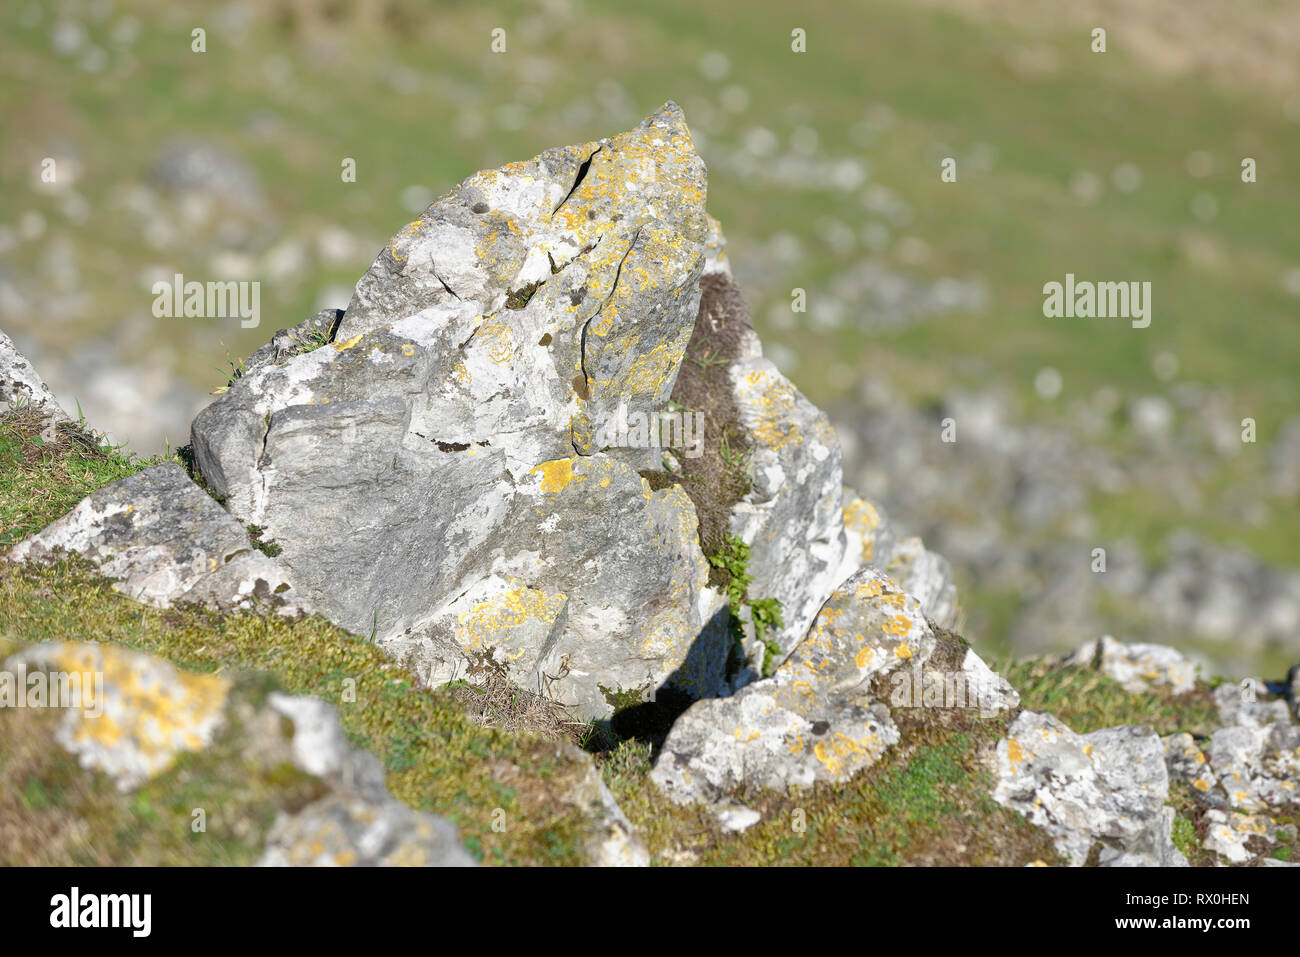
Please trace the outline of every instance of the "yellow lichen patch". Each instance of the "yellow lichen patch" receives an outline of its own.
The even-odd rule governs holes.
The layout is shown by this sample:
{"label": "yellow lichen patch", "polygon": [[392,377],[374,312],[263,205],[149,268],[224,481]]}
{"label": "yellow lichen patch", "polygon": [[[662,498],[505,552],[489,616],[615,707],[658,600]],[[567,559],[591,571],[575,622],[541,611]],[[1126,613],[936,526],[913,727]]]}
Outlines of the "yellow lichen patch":
{"label": "yellow lichen patch", "polygon": [[859,582],[854,592],[859,600],[868,600],[876,598],[884,593],[885,585],[880,579],[873,578],[863,582]]}
{"label": "yellow lichen patch", "polygon": [[862,541],[861,560],[865,563],[871,562],[874,552],[874,533],[880,522],[879,514],[872,504],[859,498],[853,498],[843,506],[843,518],[847,530],[860,536]]}
{"label": "yellow lichen patch", "polygon": [[541,491],[548,493],[557,493],[563,490],[575,479],[582,480],[582,476],[576,475],[573,470],[574,458],[566,458],[541,463],[530,470],[530,473],[541,473]]}
{"label": "yellow lichen patch", "polygon": [[1008,737],[1007,755],[1010,766],[1011,773],[1016,774],[1018,765],[1024,761],[1026,757],[1026,752],[1016,737]]}
{"label": "yellow lichen patch", "polygon": [[[123,787],[133,785],[168,768],[180,751],[202,749],[221,720],[230,683],[219,675],[202,675],[181,671],[167,662],[113,645],[59,644],[42,649],[39,656],[46,673],[83,676],[79,700],[61,702],[67,711],[63,744],[79,756],[83,764],[113,775]],[[98,674],[98,686],[89,678]]]}
{"label": "yellow lichen patch", "polygon": [[[529,587],[521,581],[512,579],[508,582],[511,588],[474,605],[470,610],[460,616],[457,636],[462,646],[468,650],[480,650],[490,645],[503,645],[509,642],[508,632],[531,622],[537,622],[549,628],[563,609],[567,599],[563,593],[549,593]],[[522,656],[524,649],[520,650],[507,658],[517,659]]]}
{"label": "yellow lichen patch", "polygon": [[803,444],[803,437],[795,420],[797,394],[793,385],[782,377],[758,369],[749,373],[740,383],[740,397],[757,411],[756,421],[748,424],[751,435],[761,446],[776,450]]}
{"label": "yellow lichen patch", "polygon": [[599,314],[588,328],[588,335],[596,337],[602,337],[608,336],[618,315],[617,305],[612,301],[604,304]]}
{"label": "yellow lichen patch", "polygon": [[334,348],[340,352],[350,349],[357,345],[359,341],[363,338],[364,333],[360,333],[355,336],[343,342],[335,343]]}
{"label": "yellow lichen patch", "polygon": [[424,225],[424,220],[416,220],[406,225],[394,235],[387,248],[388,253],[396,260],[401,261],[407,257],[398,252],[399,248],[419,235]]}
{"label": "yellow lichen patch", "polygon": [[518,346],[513,329],[503,320],[495,319],[484,323],[479,327],[476,343],[484,349],[491,360],[497,364],[509,361],[516,351]]}
{"label": "yellow lichen patch", "polygon": [[632,399],[639,397],[658,397],[666,388],[669,380],[676,372],[682,360],[687,337],[682,337],[679,341],[661,342],[648,352],[638,350],[637,357],[627,369],[613,381],[601,384],[604,390],[612,391],[625,398]]}
{"label": "yellow lichen patch", "polygon": [[814,754],[834,778],[876,759],[883,751],[883,743],[877,735],[870,733],[858,740],[839,732],[834,732],[817,742],[813,749]]}

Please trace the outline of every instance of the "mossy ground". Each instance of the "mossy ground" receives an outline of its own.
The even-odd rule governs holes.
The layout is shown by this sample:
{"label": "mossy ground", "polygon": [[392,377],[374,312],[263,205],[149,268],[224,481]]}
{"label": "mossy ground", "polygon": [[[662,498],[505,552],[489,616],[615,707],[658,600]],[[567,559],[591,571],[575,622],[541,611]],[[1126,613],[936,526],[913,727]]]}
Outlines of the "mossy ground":
{"label": "mossy ground", "polygon": [[[501,785],[502,768],[522,767],[537,788],[546,788],[548,778],[564,770],[565,758],[547,738],[484,727],[451,691],[419,692],[403,670],[365,639],[343,632],[316,616],[295,621],[246,613],[224,617],[192,606],[158,611],[119,595],[83,562],[72,560],[51,566],[0,565],[0,634],[16,639],[12,644],[50,640],[92,640],[115,643],[160,656],[186,668],[206,672],[218,670],[270,672],[290,693],[314,695],[335,704],[351,741],[377,754],[386,766],[389,790],[412,807],[442,814],[456,822],[469,849],[488,863],[580,863],[586,817],[531,799],[528,789]],[[494,810],[505,811],[506,831],[492,830]]]}
{"label": "mossy ground", "polygon": [[[296,811],[325,793],[324,783],[285,762],[267,763],[244,747],[239,708],[231,708],[227,724],[209,747],[198,753],[184,753],[168,771],[129,793],[122,793],[107,776],[83,770],[73,755],[49,745],[60,715],[50,710],[17,709],[0,724],[0,865],[247,865],[256,863],[279,811]],[[232,700],[263,696],[258,676],[245,676],[232,693]]]}
{"label": "mossy ground", "polygon": [[1058,666],[1043,660],[1004,663],[996,667],[1020,693],[1022,708],[1050,712],[1077,733],[1084,734],[1104,728],[1128,724],[1146,724],[1162,736],[1181,731],[1203,738],[1219,725],[1218,713],[1208,684],[1199,680],[1191,691],[1179,696],[1164,688],[1155,688],[1141,694],[1130,694],[1116,681],[1089,668],[1074,666]]}

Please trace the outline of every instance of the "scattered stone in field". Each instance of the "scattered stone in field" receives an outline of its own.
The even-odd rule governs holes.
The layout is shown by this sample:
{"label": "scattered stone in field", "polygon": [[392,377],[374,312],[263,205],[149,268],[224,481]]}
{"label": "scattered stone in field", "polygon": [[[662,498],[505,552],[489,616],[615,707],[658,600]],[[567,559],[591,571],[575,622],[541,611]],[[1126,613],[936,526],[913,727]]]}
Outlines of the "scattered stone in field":
{"label": "scattered stone in field", "polygon": [[1257,728],[1278,722],[1287,722],[1290,718],[1285,701],[1280,700],[1258,701],[1257,696],[1263,693],[1267,685],[1259,678],[1248,678],[1239,683],[1224,683],[1214,689],[1213,696],[1219,711],[1220,719],[1225,725]]}
{"label": "scattered stone in field", "polygon": [[1050,832],[1060,853],[1075,867],[1084,864],[1095,846],[1099,846],[1098,862],[1104,866],[1186,866],[1186,860],[1170,840],[1174,809],[1166,806],[1168,779],[1162,742],[1148,727],[1135,725],[1104,729],[1080,736],[1050,714],[1024,711],[1012,722],[1007,735],[997,746],[997,782],[992,798]]}
{"label": "scattered stone in field", "polygon": [[1285,720],[1259,726],[1237,725],[1217,730],[1212,736],[1207,751],[1210,762],[1231,807],[1254,812],[1300,803],[1300,726]]}
{"label": "scattered stone in field", "polygon": [[715,807],[714,812],[724,832],[731,833],[740,833],[762,820],[759,812],[733,801],[721,801]]}
{"label": "scattered stone in field", "polygon": [[264,205],[264,196],[255,172],[248,163],[223,148],[205,140],[190,138],[179,138],[170,142],[160,151],[149,172],[149,179],[152,183],[181,195],[201,194],[245,210],[256,210]]}
{"label": "scattered stone in field", "polygon": [[291,815],[282,815],[273,826],[260,866],[307,866],[476,866],[476,861],[460,844],[456,827],[444,819],[416,812],[397,801],[389,801],[377,807],[356,796],[333,794]]}
{"label": "scattered stone in field", "polygon": [[280,812],[269,834],[260,866],[475,866],[477,862],[461,845],[456,827],[443,818],[413,810],[387,792],[383,767],[373,754],[350,747],[333,707],[320,699],[273,693],[267,699],[268,708],[292,722],[291,759],[297,768],[328,783],[331,793],[296,812]]}
{"label": "scattered stone in field", "polygon": [[[229,684],[222,676],[189,674],[162,660],[113,645],[46,643],[27,647],[4,663],[11,691],[22,695],[30,686],[17,678],[45,674],[51,696],[40,705],[65,710],[55,737],[58,744],[77,758],[82,767],[108,774],[124,792],[168,769],[181,752],[204,749],[221,725]],[[65,689],[66,699],[55,700],[58,688]]]}
{"label": "scattered stone in field", "polygon": [[1169,735],[1162,739],[1165,751],[1165,758],[1170,780],[1180,782],[1189,786],[1200,803],[1212,806],[1222,805],[1226,799],[1218,786],[1218,782],[1205,754],[1196,744],[1192,736],[1184,732]]}
{"label": "scattered stone in field", "polygon": [[1127,644],[1119,642],[1108,635],[1081,646],[1064,660],[1065,664],[1088,668],[1093,667],[1117,681],[1130,693],[1140,693],[1156,687],[1165,687],[1175,694],[1185,694],[1195,687],[1197,666],[1174,648],[1151,644]]}
{"label": "scattered stone in field", "polygon": [[1212,808],[1205,814],[1206,834],[1202,846],[1234,864],[1242,864],[1257,857],[1277,842],[1279,833],[1292,837],[1285,829],[1280,828],[1274,820],[1264,815],[1249,815]]}

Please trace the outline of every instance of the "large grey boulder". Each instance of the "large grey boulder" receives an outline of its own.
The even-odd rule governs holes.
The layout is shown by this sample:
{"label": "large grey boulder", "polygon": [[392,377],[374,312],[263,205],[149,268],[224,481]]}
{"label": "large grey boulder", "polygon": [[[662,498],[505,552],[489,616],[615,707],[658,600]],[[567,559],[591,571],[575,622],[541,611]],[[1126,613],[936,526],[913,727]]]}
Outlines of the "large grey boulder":
{"label": "large grey boulder", "polygon": [[[428,686],[503,670],[515,684],[598,718],[666,686],[702,699],[741,687],[790,655],[836,587],[859,567],[847,558],[839,445],[826,417],[764,357],[729,271],[721,228],[705,211],[705,171],[679,109],[670,102],[632,131],[470,176],[395,235],[360,281],[343,316],[326,313],[283,331],[250,358],[245,373],[193,421],[192,444],[198,469],[234,515],[265,530],[283,549],[280,559],[313,604],[342,627],[374,638]],[[730,313],[724,371],[708,385],[726,394],[702,397],[728,415],[703,440],[716,446],[732,437],[744,451],[744,489],[707,520],[749,545],[749,600],[778,599],[782,620],[759,641],[751,626],[738,655],[726,598],[703,553],[702,514],[716,490],[672,471],[671,456],[656,447],[621,447],[609,425],[631,410],[653,417],[669,405],[687,347],[723,308]],[[912,550],[905,574],[938,610],[950,596],[942,559]]]}
{"label": "large grey boulder", "polygon": [[286,570],[274,559],[253,547],[246,529],[194,483],[177,463],[165,463],[105,486],[85,498],[65,516],[12,548],[5,557],[16,562],[56,560],[61,554],[79,554],[94,563],[104,575],[115,580],[113,588],[135,599],[166,609],[176,602],[195,603],[226,611],[261,606],[289,616],[310,612],[310,604],[299,594]]}
{"label": "large grey boulder", "polygon": [[238,518],[261,527],[283,548],[281,560],[314,603],[336,623],[375,638],[432,685],[490,660],[518,683],[597,717],[612,712],[612,697],[671,684],[699,697],[720,689],[730,641],[698,542],[693,504],[679,488],[652,490],[637,472],[655,461],[650,450],[598,449],[594,439],[620,406],[654,412],[665,406],[695,320],[706,237],[705,172],[679,109],[671,102],[630,132],[470,176],[393,237],[361,281],[330,342],[273,348],[195,419],[191,434],[198,469]]}

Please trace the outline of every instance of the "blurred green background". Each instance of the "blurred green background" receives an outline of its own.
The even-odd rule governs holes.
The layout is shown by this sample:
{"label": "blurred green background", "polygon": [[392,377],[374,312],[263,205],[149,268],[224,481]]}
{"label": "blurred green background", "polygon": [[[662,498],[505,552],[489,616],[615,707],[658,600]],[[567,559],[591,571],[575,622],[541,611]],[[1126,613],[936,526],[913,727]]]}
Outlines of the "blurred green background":
{"label": "blurred green background", "polygon": [[[187,441],[187,422],[236,359],[322,306],[341,306],[383,242],[441,192],[472,171],[625,130],[669,98],[681,103],[709,169],[709,210],[725,225],[732,262],[770,357],[818,404],[830,409],[845,439],[848,480],[953,559],[974,641],[1002,652],[1081,643],[1107,628],[1124,641],[1156,635],[1235,666],[1275,671],[1300,655],[1300,321],[1300,5],[1262,0],[1128,3],[957,0],[775,3],[583,0],[520,2],[13,2],[0,10],[0,321],[68,405],[145,455]],[[1047,592],[1037,566],[1063,540],[1078,543],[1081,568],[1095,545],[1122,544],[1142,566],[1137,583],[1095,595],[1086,615],[1040,628],[1023,614]],[[1070,272],[1082,279],[1151,281],[1154,321],[1143,331],[1116,320],[1046,320],[1041,286]],[[262,328],[243,330],[237,320],[155,319],[151,283],[177,272],[192,280],[260,280]],[[936,445],[939,418],[991,407],[1004,444],[975,429],[984,448],[946,466]],[[1051,483],[1032,462],[1048,435],[1056,473],[1076,496],[1033,523],[1016,513],[1027,483]],[[1176,557],[1169,537],[1182,530],[1204,543],[1194,569],[1161,585],[1171,596],[1153,617],[1143,594]],[[1226,574],[1240,579],[1221,614],[1196,604]],[[872,429],[885,405],[900,424],[894,434]],[[1239,634],[1252,615],[1271,622],[1258,638]],[[957,159],[958,182],[940,182],[942,158]],[[1257,160],[1258,183],[1241,182],[1241,159]],[[1091,52],[1093,27],[1107,29],[1107,53]],[[1258,442],[1240,442],[1242,418],[1257,422]],[[947,528],[988,532],[963,547]],[[807,290],[808,312],[791,312],[793,288]],[[1100,461],[1122,478],[1080,478]],[[40,182],[43,158],[56,159],[57,182]],[[807,53],[791,52],[793,28],[807,31]],[[493,29],[505,29],[506,53],[491,52]],[[206,53],[191,50],[193,29],[206,30]],[[356,183],[341,181],[344,159],[356,160]],[[1019,555],[1010,572],[989,551]]]}

